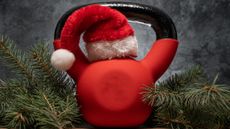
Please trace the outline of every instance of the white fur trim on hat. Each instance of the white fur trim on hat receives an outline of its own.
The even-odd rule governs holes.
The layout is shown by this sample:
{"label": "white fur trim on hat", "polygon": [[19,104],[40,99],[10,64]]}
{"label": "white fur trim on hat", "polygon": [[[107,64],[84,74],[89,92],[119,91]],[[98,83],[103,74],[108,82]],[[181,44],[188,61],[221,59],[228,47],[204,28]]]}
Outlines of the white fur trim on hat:
{"label": "white fur trim on hat", "polygon": [[65,49],[59,49],[55,51],[54,51],[51,57],[51,63],[56,69],[60,70],[65,71],[69,69],[70,69],[73,64],[75,60],[75,57],[73,53]]}
{"label": "white fur trim on hat", "polygon": [[100,60],[116,58],[127,57],[135,57],[137,56],[137,52],[138,46],[137,41],[135,36],[129,36],[122,39],[111,41],[100,41],[91,43],[87,43],[86,46],[88,57],[89,61],[93,61]]}

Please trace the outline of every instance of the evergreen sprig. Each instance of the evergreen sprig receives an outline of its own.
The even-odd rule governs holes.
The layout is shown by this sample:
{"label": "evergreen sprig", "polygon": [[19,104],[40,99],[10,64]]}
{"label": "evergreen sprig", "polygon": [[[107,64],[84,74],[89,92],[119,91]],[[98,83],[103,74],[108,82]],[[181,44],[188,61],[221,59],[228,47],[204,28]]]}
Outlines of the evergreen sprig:
{"label": "evergreen sprig", "polygon": [[211,82],[208,81],[201,67],[193,67],[184,72],[173,75],[164,81],[157,84],[157,87],[154,85],[145,88],[143,100],[148,103],[153,107],[156,112],[155,113],[154,121],[160,126],[179,129],[226,129],[229,127],[230,105],[230,87],[226,85],[216,84],[217,77]]}
{"label": "evergreen sprig", "polygon": [[[187,116],[189,120],[192,120],[193,120],[193,123],[191,123],[195,126],[201,126],[206,125],[206,128],[212,128],[214,127],[219,129],[225,127],[225,125],[229,122],[228,118],[230,115],[230,87],[225,85],[217,84],[215,83],[218,77],[217,75],[213,82],[193,83],[187,90],[184,94],[184,107],[186,114],[190,113],[195,115],[193,116]],[[193,119],[193,117],[198,117],[194,120]],[[201,115],[199,117],[199,114],[203,114]]]}
{"label": "evergreen sprig", "polygon": [[70,93],[75,88],[75,84],[74,82],[66,73],[58,71],[54,68],[51,66],[50,61],[51,54],[50,53],[49,46],[47,43],[43,43],[41,42],[33,46],[33,47],[30,51],[30,57],[32,61],[32,67],[34,70],[35,74],[38,79],[46,84],[49,84],[53,91],[54,91],[60,95],[65,95]]}
{"label": "evergreen sprig", "polygon": [[[45,129],[47,128],[51,128],[55,127],[59,129],[74,127],[74,123],[79,122],[80,120],[78,115],[75,114],[79,114],[76,106],[76,102],[73,96],[67,96],[65,100],[60,101],[59,99],[55,98],[51,98],[55,96],[55,95],[42,93],[33,101],[36,102],[35,104],[31,105],[31,107],[35,112],[35,117],[37,118],[36,120],[38,121],[37,126],[41,126],[40,127]],[[55,100],[57,101],[52,101]]]}
{"label": "evergreen sprig", "polygon": [[10,67],[8,68],[12,71],[11,72],[15,73],[16,78],[17,77],[20,77],[21,81],[23,81],[26,79],[32,85],[36,85],[37,83],[37,81],[35,77],[34,78],[34,74],[30,64],[30,62],[26,54],[20,50],[16,48],[16,47],[13,41],[6,37],[2,36],[0,40],[0,54],[2,62],[4,63],[6,67]]}
{"label": "evergreen sprig", "polygon": [[[144,101],[149,103],[152,106],[158,107],[164,109],[169,108],[173,106],[177,106],[181,104],[182,100],[182,96],[181,95],[187,86],[194,83],[198,80],[204,80],[205,77],[203,71],[200,66],[196,66],[184,72],[177,74],[175,74],[171,76],[167,79],[155,85],[154,84],[151,86],[145,87],[145,89],[143,93],[143,99]],[[156,100],[157,98],[157,102]]]}
{"label": "evergreen sprig", "polygon": [[40,43],[34,46],[31,50],[27,52],[23,52],[17,49],[13,42],[6,37],[2,37],[0,41],[0,57],[4,62],[6,66],[15,74],[15,78],[6,80],[0,80],[0,128],[2,127],[20,129],[42,128],[47,129],[64,129],[69,127],[73,127],[79,123],[79,110],[75,98],[74,82],[67,74],[56,70],[50,65],[50,53],[48,47],[48,45],[44,43]]}

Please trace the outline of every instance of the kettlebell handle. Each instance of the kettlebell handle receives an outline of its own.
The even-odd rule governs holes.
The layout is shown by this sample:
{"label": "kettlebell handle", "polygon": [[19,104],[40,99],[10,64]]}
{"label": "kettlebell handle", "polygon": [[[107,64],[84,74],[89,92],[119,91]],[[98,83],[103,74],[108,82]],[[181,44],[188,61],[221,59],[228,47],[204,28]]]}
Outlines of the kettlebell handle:
{"label": "kettlebell handle", "polygon": [[[169,16],[160,10],[151,6],[149,6],[141,4],[126,2],[100,2],[98,3],[90,3],[93,4],[99,4],[103,6],[107,6],[118,10],[124,14],[128,19],[133,20],[134,20],[150,24],[152,28],[156,33],[156,40],[166,38],[177,39],[177,33],[174,24]],[[87,5],[83,5],[81,6],[77,6],[73,8],[68,11],[62,16],[58,22],[55,30],[54,39],[56,39],[60,38],[61,32],[62,29],[68,17],[75,11]]]}

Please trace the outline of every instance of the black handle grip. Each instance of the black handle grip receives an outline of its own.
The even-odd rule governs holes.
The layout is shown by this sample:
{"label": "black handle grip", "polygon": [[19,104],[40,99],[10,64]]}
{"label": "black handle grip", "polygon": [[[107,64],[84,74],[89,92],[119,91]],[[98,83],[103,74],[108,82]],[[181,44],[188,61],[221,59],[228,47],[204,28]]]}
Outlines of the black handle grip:
{"label": "black handle grip", "polygon": [[[169,16],[160,10],[154,7],[141,4],[125,2],[100,2],[98,3],[93,3],[95,4],[99,4],[103,6],[107,6],[118,10],[124,14],[128,19],[133,20],[134,20],[146,23],[151,24],[151,26],[154,30],[156,33],[156,38],[159,39],[166,38],[170,38],[177,39],[177,34],[176,29],[172,20]],[[56,27],[55,32],[54,39],[56,39],[60,38],[61,31],[68,17],[76,10],[91,4],[87,4],[87,5],[79,6],[73,8],[66,12],[61,18],[58,22]]]}

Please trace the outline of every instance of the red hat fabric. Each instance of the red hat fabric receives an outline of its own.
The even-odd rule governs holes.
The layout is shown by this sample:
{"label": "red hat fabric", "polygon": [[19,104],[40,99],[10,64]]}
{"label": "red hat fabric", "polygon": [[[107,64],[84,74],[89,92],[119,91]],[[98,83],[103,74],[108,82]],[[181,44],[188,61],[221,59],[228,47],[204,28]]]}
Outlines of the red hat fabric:
{"label": "red hat fabric", "polygon": [[[86,44],[87,56],[89,61],[95,61],[115,58],[137,57],[137,41],[134,35],[134,31],[129,24],[127,18],[123,14],[118,11],[114,9],[96,4],[90,5],[79,9],[72,13],[68,18],[62,30],[60,39],[61,43],[60,48],[65,49],[74,54],[76,59],[78,58],[77,49],[79,46],[79,41],[82,33],[83,35],[83,39]],[[71,57],[71,64],[74,63]],[[69,69],[71,65],[69,67],[64,69],[65,70]],[[58,57],[63,57],[62,55]],[[60,58],[57,59],[60,60]],[[55,63],[54,64],[55,67]]]}
{"label": "red hat fabric", "polygon": [[[134,31],[130,25],[129,24],[125,16],[118,11],[110,8],[103,13],[107,13],[107,17],[112,17],[107,19],[109,20],[103,20],[97,23],[93,26],[92,26],[85,31],[83,38],[86,43],[90,43],[98,41],[111,41],[125,38],[125,37],[134,35]],[[102,17],[96,15],[95,17],[95,21],[99,21],[100,20],[96,20]],[[103,9],[105,8],[100,8]],[[106,8],[108,8],[107,6]]]}

